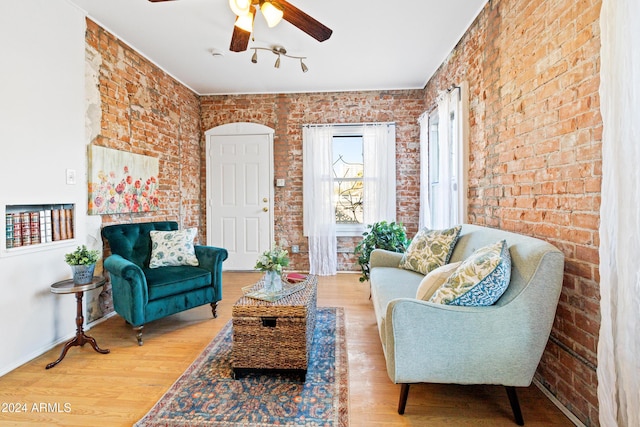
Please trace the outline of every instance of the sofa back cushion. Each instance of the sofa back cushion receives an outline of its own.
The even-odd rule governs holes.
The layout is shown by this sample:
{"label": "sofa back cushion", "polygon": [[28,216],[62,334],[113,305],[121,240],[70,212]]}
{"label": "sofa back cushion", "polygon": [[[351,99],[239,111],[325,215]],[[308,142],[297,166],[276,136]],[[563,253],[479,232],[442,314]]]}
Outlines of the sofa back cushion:
{"label": "sofa back cushion", "polygon": [[463,224],[460,236],[450,258],[450,262],[462,261],[470,257],[476,250],[501,240],[505,240],[509,249],[512,265],[510,283],[505,292],[495,305],[500,306],[508,304],[523,291],[532,280],[547,280],[546,274],[554,273],[545,271],[544,261],[546,256],[552,253],[554,257],[563,258],[562,252],[549,243],[539,239],[510,232],[486,227],[468,224]]}
{"label": "sofa back cushion", "polygon": [[117,254],[143,268],[148,268],[151,252],[151,242],[150,231],[154,230],[161,231],[167,231],[178,230],[178,224],[174,221],[161,221],[156,222],[120,224],[105,226],[102,230],[102,236],[108,241],[112,254]]}

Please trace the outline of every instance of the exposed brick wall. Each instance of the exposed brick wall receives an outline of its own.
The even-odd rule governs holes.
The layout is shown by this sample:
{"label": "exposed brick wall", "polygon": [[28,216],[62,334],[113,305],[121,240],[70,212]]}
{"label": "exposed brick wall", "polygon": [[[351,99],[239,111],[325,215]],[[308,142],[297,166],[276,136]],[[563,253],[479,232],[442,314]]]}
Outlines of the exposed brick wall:
{"label": "exposed brick wall", "polygon": [[[100,93],[100,103],[101,116],[99,130],[92,143],[96,145],[159,158],[160,211],[147,213],[111,215],[102,216],[103,224],[165,220],[178,221],[182,227],[200,226],[200,176],[202,169],[200,114],[200,101],[197,95],[92,21],[87,18],[86,42],[93,55],[97,55],[99,64],[97,85]],[[200,230],[199,241],[205,241],[204,230]]]}
{"label": "exposed brick wall", "polygon": [[492,0],[488,4],[447,60],[429,82],[425,91],[426,106],[432,106],[438,91],[468,80],[470,91],[470,125],[469,222],[518,232],[547,240],[562,250],[566,258],[564,285],[551,338],[536,376],[566,406],[587,425],[598,425],[596,351],[599,322],[598,236],[601,172],[601,140],[602,124],[599,112],[599,0]]}
{"label": "exposed brick wall", "polygon": [[[275,237],[278,242],[285,238],[288,245],[294,244],[299,245],[302,251],[300,255],[291,254],[291,266],[297,269],[308,269],[307,240],[303,235],[302,218],[302,125],[314,123],[396,122],[396,140],[398,203],[397,220],[405,224],[411,236],[417,231],[417,222],[419,183],[419,128],[417,119],[424,110],[423,90],[405,91],[393,91],[262,95],[208,96],[202,97],[202,131],[224,124],[238,122],[254,122],[274,128],[274,151],[275,177],[287,179],[287,187],[276,187],[274,205],[275,227]],[[339,238],[339,271],[359,270],[353,250],[360,238]],[[206,179],[203,173],[202,192],[204,198]]]}

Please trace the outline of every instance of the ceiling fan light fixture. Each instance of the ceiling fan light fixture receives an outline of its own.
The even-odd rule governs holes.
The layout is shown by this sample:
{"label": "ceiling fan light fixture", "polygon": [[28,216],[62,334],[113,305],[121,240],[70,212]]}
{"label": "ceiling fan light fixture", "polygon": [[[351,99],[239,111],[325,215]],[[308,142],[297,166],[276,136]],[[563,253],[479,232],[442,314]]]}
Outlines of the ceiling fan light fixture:
{"label": "ceiling fan light fixture", "polygon": [[251,8],[247,14],[243,15],[237,16],[235,26],[241,29],[250,33],[253,32],[253,24],[255,16],[255,11]]}
{"label": "ceiling fan light fixture", "polygon": [[256,62],[257,64],[257,49],[254,49],[254,52],[251,58],[251,62],[255,64]]}
{"label": "ceiling fan light fixture", "polygon": [[305,73],[308,71],[308,67],[306,65],[303,61],[304,60],[300,59],[301,68],[304,74]]}
{"label": "ceiling fan light fixture", "polygon": [[232,11],[238,16],[242,16],[248,14],[252,3],[251,0],[229,0],[229,5]]}
{"label": "ceiling fan light fixture", "polygon": [[281,58],[279,54],[278,55],[276,61],[274,65],[275,68],[279,68],[280,66],[280,58]]}
{"label": "ceiling fan light fixture", "polygon": [[262,13],[267,23],[268,27],[272,28],[278,24],[282,20],[284,13],[284,9],[281,5],[274,1],[262,1],[260,8]]}

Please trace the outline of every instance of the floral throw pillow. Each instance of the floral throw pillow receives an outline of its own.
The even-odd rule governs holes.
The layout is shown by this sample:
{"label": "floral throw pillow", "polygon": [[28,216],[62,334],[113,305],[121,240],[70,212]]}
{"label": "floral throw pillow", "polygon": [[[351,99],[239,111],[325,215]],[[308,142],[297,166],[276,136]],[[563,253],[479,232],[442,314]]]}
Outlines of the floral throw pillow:
{"label": "floral throw pillow", "polygon": [[150,235],[152,243],[151,257],[149,267],[156,268],[166,266],[176,266],[185,265],[198,266],[199,262],[195,254],[195,250],[193,242],[197,232],[197,228],[189,228],[189,229],[173,231],[150,231]]}
{"label": "floral throw pillow", "polygon": [[425,275],[435,269],[448,263],[452,252],[460,234],[461,226],[457,226],[452,228],[443,230],[430,230],[426,228],[420,230],[412,240],[399,265],[401,268],[418,272]]}
{"label": "floral throw pillow", "polygon": [[511,272],[511,259],[506,242],[504,240],[476,250],[469,258],[463,261],[460,265],[446,281],[432,296],[429,301],[443,304],[463,306],[486,306],[494,304],[502,295],[509,285]]}

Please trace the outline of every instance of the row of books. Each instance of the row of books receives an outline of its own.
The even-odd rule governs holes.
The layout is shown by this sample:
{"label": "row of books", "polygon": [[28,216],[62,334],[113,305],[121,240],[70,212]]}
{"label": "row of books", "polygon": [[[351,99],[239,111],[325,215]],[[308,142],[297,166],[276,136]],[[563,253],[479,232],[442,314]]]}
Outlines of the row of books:
{"label": "row of books", "polygon": [[67,208],[60,208],[58,209],[47,209],[36,211],[26,211],[6,213],[6,249],[63,240],[71,239],[74,237],[73,216],[73,209]]}

